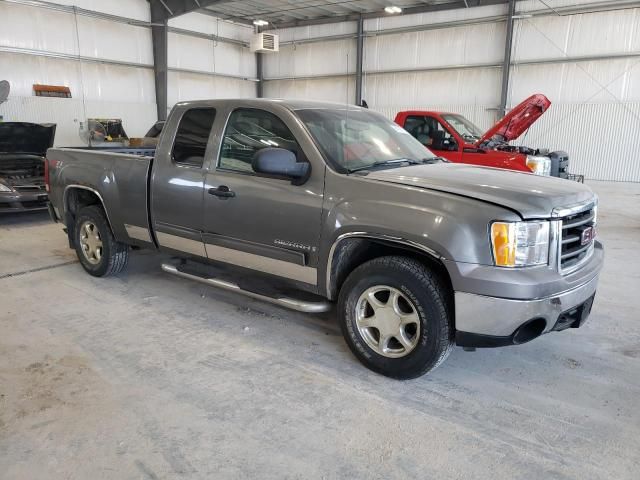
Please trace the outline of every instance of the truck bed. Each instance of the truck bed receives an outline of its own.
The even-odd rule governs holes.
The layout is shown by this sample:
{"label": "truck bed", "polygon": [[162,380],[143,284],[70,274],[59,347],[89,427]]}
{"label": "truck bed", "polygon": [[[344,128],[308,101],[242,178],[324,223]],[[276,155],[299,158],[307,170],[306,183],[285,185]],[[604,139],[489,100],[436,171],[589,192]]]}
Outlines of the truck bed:
{"label": "truck bed", "polygon": [[155,149],[95,148],[52,148],[47,151],[47,158],[49,163],[51,192],[50,199],[58,214],[65,210],[64,206],[71,197],[70,192],[74,190],[87,190],[94,193],[101,200],[116,240],[132,244],[139,244],[143,246],[152,246],[153,242],[149,221],[149,177]]}

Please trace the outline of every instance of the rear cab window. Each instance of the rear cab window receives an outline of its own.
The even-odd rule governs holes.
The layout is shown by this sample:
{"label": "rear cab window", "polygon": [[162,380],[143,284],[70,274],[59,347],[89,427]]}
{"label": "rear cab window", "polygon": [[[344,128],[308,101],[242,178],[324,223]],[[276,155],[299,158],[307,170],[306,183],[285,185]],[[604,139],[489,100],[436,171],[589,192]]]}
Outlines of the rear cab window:
{"label": "rear cab window", "polygon": [[196,168],[202,168],[209,136],[215,119],[216,111],[214,108],[195,108],[189,110],[184,113],[179,123],[172,149],[171,157],[173,162],[178,165]]}

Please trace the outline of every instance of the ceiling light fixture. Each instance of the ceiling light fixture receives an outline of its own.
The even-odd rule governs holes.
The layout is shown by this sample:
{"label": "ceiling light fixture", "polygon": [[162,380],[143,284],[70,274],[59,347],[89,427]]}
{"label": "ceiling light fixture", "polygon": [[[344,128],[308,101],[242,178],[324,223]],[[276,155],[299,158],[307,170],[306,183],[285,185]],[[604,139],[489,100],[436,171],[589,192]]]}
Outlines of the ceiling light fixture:
{"label": "ceiling light fixture", "polygon": [[384,9],[386,13],[393,14],[398,14],[402,12],[402,8],[401,8],[397,6],[388,6]]}
{"label": "ceiling light fixture", "polygon": [[258,19],[253,21],[253,24],[257,26],[264,26],[268,25],[269,22],[264,20]]}

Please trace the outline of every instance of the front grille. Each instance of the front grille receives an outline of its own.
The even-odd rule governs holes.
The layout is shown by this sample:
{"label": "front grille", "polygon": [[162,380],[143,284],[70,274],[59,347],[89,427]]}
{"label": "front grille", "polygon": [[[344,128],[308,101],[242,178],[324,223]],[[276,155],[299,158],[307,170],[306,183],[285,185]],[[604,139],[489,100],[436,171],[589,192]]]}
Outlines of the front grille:
{"label": "front grille", "polygon": [[560,255],[560,268],[563,272],[577,268],[582,263],[592,254],[595,234],[596,211],[595,207],[590,209],[568,216],[562,218],[562,229]]}

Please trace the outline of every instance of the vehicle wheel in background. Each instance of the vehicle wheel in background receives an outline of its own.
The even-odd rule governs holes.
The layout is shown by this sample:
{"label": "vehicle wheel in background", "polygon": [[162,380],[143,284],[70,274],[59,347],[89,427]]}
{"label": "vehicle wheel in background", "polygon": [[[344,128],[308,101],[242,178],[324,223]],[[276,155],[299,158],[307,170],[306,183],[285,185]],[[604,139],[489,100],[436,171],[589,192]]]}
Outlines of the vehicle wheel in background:
{"label": "vehicle wheel in background", "polygon": [[92,205],[81,209],[76,219],[74,234],[74,242],[77,255],[84,269],[93,276],[100,277],[116,274],[123,270],[127,264],[129,253],[128,245],[116,241],[110,228],[103,210],[100,206]]}
{"label": "vehicle wheel in background", "polygon": [[437,276],[419,261],[403,256],[388,256],[371,260],[358,267],[348,276],[341,289],[338,301],[342,332],[351,350],[365,366],[383,375],[398,379],[409,379],[418,377],[433,369],[446,359],[453,345],[453,331],[446,297],[448,293]]}

